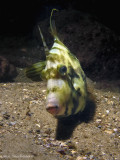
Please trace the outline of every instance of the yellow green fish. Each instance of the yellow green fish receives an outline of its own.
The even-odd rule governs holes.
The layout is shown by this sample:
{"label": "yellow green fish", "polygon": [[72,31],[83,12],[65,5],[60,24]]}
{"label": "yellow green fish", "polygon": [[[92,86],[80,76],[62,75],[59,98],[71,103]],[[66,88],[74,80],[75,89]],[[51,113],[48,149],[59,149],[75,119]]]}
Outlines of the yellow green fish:
{"label": "yellow green fish", "polygon": [[43,36],[40,27],[39,29],[42,40],[44,46],[46,57],[46,61],[42,61],[35,64],[34,64],[26,69],[26,76],[32,79],[33,78],[47,80],[47,85],[46,106],[46,110],[50,113],[57,118],[64,117],[65,117],[76,114],[81,111],[81,113],[84,109],[86,104],[87,92],[86,81],[86,77],[83,70],[82,69],[79,61],[76,57],[76,56],[72,54],[68,48],[61,42],[57,34],[57,33],[54,21],[52,21],[52,17],[53,13],[56,9],[53,9],[51,13],[50,20],[50,25],[51,33],[54,39],[53,47],[49,50],[47,46]]}

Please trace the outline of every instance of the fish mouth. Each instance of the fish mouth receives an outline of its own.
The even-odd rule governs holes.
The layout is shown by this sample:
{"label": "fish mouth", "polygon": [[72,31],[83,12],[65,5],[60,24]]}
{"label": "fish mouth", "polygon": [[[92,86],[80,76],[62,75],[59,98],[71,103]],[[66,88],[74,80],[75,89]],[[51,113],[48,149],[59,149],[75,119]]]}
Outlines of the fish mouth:
{"label": "fish mouth", "polygon": [[50,113],[55,116],[55,115],[59,114],[60,108],[58,105],[49,104],[46,106],[46,110]]}

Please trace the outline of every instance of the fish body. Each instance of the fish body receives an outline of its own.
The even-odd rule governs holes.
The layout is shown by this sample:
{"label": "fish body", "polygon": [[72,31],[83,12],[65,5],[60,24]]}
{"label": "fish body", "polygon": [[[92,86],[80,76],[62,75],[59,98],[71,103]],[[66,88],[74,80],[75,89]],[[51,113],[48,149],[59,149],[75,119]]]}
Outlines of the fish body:
{"label": "fish body", "polygon": [[81,111],[81,113],[84,109],[86,104],[87,92],[86,81],[86,77],[84,71],[83,71],[79,61],[70,51],[60,40],[57,34],[55,26],[51,19],[53,12],[56,9],[53,9],[51,13],[50,21],[50,25],[52,36],[53,34],[54,42],[52,47],[50,50],[48,49],[43,36],[40,27],[39,29],[40,33],[43,43],[46,55],[46,61],[42,62],[39,62],[26,69],[26,75],[30,78],[35,76],[36,74],[36,77],[41,77],[41,79],[46,80],[47,80],[47,90],[46,103],[46,107],[47,111],[57,118],[64,117],[65,117],[76,114]]}

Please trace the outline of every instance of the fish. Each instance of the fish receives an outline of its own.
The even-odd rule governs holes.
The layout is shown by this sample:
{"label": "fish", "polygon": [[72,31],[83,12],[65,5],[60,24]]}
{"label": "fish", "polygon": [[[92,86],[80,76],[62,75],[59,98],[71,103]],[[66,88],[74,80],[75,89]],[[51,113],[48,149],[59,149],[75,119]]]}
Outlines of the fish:
{"label": "fish", "polygon": [[55,11],[59,11],[56,9],[52,9],[50,17],[50,27],[51,33],[54,39],[54,42],[50,50],[48,48],[41,30],[39,26],[38,26],[45,52],[46,58],[46,60],[34,64],[26,69],[26,76],[29,78],[33,79],[46,80],[47,82],[46,104],[46,110],[56,118],[68,117],[76,114],[83,111],[86,105],[87,95],[87,91],[86,76],[83,70],[79,61],[75,55],[70,52],[70,51],[59,38],[57,32],[54,19],[53,21],[52,18],[54,10]]}

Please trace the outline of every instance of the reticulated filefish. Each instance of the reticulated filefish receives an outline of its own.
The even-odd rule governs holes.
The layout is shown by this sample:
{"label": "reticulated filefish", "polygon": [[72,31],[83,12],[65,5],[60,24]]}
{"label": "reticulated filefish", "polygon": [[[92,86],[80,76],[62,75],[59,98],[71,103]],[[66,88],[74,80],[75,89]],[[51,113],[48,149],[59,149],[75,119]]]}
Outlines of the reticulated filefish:
{"label": "reticulated filefish", "polygon": [[52,48],[49,50],[47,46],[41,31],[40,26],[39,29],[40,33],[44,47],[46,56],[46,61],[39,62],[26,69],[26,73],[27,77],[31,78],[36,76],[37,78],[46,79],[47,81],[47,90],[46,103],[46,107],[47,111],[57,118],[61,117],[65,117],[76,114],[81,111],[81,113],[84,109],[86,104],[87,92],[86,81],[86,77],[83,70],[82,69],[79,61],[70,51],[60,40],[57,34],[57,33],[54,21],[51,20],[52,18],[53,11],[57,9],[53,9],[51,13],[50,20],[50,24],[51,34],[52,34],[54,38],[54,42]]}

